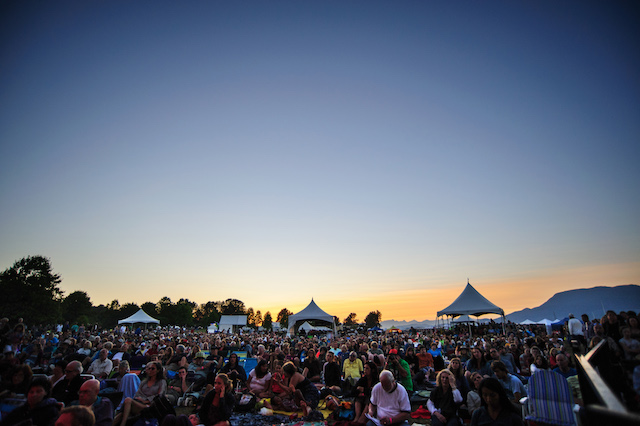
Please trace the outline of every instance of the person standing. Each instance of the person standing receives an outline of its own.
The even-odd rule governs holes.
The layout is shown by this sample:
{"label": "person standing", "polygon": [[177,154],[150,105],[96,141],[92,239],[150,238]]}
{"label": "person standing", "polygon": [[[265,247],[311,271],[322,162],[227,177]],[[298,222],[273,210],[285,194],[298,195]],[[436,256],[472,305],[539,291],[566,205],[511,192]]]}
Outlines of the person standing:
{"label": "person standing", "polygon": [[569,319],[567,325],[570,340],[575,340],[579,342],[581,348],[586,348],[587,344],[584,333],[583,329],[583,325],[579,319],[575,318],[574,314],[569,314]]}

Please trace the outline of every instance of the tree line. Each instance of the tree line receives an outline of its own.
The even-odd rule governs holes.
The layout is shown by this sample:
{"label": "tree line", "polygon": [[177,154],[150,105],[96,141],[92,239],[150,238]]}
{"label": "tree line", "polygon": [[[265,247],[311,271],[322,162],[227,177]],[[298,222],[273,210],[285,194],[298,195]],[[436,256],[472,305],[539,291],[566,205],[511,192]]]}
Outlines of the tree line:
{"label": "tree line", "polygon": [[[163,324],[191,327],[205,327],[220,320],[221,315],[247,315],[247,325],[253,328],[262,327],[270,331],[274,322],[279,322],[283,328],[288,327],[288,317],[294,314],[286,308],[281,309],[274,320],[270,311],[264,312],[245,306],[244,302],[236,299],[229,299],[222,301],[211,301],[201,304],[182,298],[175,303],[168,297],[162,297],[157,303],[145,302],[139,306],[134,303],[121,304],[116,299],[106,305],[94,306],[86,292],[82,291],[75,291],[66,296],[59,286],[62,281],[60,275],[54,273],[49,259],[43,256],[35,255],[20,259],[0,274],[0,312],[11,319],[24,318],[26,322],[33,324],[51,325],[65,322],[89,325],[97,325],[104,328],[111,328],[117,326],[117,321],[133,314],[141,308],[148,314],[157,319]],[[372,311],[366,317],[364,325],[370,328],[380,324],[381,316],[380,311]],[[356,313],[350,313],[344,320],[344,327],[359,327]],[[339,317],[334,317],[335,324],[340,325]]]}

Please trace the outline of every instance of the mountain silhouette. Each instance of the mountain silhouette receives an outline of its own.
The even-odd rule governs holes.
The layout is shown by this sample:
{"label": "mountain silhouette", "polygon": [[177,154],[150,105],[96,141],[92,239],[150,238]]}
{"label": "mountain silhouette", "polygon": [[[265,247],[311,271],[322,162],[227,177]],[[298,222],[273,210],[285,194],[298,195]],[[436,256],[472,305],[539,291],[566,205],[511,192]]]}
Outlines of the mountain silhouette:
{"label": "mountain silhouette", "polygon": [[566,318],[571,312],[578,318],[583,314],[587,314],[590,319],[599,318],[603,316],[608,309],[616,312],[632,310],[636,312],[640,311],[640,286],[631,284],[612,287],[600,286],[591,288],[571,290],[557,293],[544,303],[536,308],[528,308],[506,315],[507,320],[518,323],[528,319],[534,321],[538,321],[546,318],[552,320]]}

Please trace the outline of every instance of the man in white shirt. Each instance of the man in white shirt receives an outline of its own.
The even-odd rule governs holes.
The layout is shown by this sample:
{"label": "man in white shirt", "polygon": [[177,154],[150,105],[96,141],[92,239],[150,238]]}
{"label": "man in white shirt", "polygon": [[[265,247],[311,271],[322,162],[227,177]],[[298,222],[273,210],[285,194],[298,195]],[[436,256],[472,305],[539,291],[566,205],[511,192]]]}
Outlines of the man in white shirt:
{"label": "man in white shirt", "polygon": [[373,387],[371,395],[371,402],[369,406],[369,412],[367,416],[370,420],[366,426],[389,425],[409,425],[408,420],[410,418],[411,406],[407,392],[403,386],[395,381],[393,374],[388,370],[384,370],[379,374],[380,382]]}
{"label": "man in white shirt", "polygon": [[576,318],[573,314],[569,314],[569,319],[567,325],[568,331],[571,339],[578,341],[582,347],[586,347],[587,343],[584,335],[583,326],[582,322]]}
{"label": "man in white shirt", "polygon": [[108,359],[108,349],[102,349],[99,354],[98,358],[92,362],[87,372],[89,374],[93,374],[96,378],[101,379],[105,379],[111,372],[113,368],[112,361]]}

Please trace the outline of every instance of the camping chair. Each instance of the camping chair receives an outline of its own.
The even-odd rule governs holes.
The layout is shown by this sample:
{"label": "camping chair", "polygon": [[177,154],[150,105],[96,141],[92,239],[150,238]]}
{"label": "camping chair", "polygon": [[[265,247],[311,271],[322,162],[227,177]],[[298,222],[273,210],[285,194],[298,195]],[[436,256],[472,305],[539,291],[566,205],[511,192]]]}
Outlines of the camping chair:
{"label": "camping chair", "polygon": [[539,424],[563,426],[573,426],[577,425],[575,413],[573,411],[574,402],[573,404],[572,393],[567,381],[564,377],[552,371],[546,370],[539,370],[529,379],[528,388],[528,396],[520,400],[523,410],[523,417],[529,425],[535,424]]}
{"label": "camping chair", "polygon": [[122,397],[117,407],[119,408],[127,397],[133,398],[139,387],[140,383],[140,379],[136,374],[132,373],[127,373],[122,378],[118,387],[118,392],[122,392]]}
{"label": "camping chair", "polygon": [[237,355],[239,363],[240,362],[246,360],[248,357],[248,352],[246,351],[233,351],[230,353],[234,353]]}
{"label": "camping chair", "polygon": [[146,363],[147,363],[147,359],[146,356],[142,355],[136,355],[138,356],[133,356],[129,361],[131,371],[132,370],[141,370]]}
{"label": "camping chair", "polygon": [[244,362],[243,368],[244,368],[247,374],[248,374],[256,367],[258,363],[258,359],[254,358],[247,358]]}

